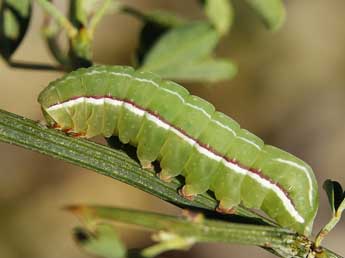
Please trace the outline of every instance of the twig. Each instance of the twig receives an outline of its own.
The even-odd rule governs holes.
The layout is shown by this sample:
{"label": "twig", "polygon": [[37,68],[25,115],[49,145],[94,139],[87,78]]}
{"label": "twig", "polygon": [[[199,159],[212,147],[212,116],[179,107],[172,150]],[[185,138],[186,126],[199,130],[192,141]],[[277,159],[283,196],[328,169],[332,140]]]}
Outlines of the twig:
{"label": "twig", "polygon": [[32,63],[20,61],[8,61],[7,64],[12,67],[14,68],[23,69],[27,69],[44,71],[64,71],[64,68],[61,66],[56,66],[48,64],[38,63]]}
{"label": "twig", "polygon": [[334,214],[331,219],[320,231],[317,236],[315,240],[315,246],[317,247],[321,246],[321,244],[324,239],[328,234],[337,224],[340,221],[342,213],[345,208],[345,200],[343,203]]}
{"label": "twig", "polygon": [[[88,29],[91,36],[95,35],[94,34],[94,32],[98,24],[106,13],[108,9],[111,5],[113,1],[114,0],[104,0],[101,6],[95,13],[91,19],[89,23]],[[120,7],[120,3],[118,3],[118,7]]]}
{"label": "twig", "polygon": [[145,21],[149,20],[148,19],[147,15],[146,15],[140,11],[136,9],[129,6],[123,5],[122,5],[120,9],[120,11],[124,13],[132,16],[140,20],[145,22]]}

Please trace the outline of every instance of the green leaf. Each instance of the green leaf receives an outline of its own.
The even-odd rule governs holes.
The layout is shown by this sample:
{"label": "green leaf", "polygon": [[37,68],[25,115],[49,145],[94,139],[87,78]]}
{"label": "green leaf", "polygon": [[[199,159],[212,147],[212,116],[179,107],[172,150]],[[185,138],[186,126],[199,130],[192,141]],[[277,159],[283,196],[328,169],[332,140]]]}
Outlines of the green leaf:
{"label": "green leaf", "polygon": [[7,5],[8,8],[11,8],[16,12],[22,17],[27,17],[29,16],[31,11],[30,9],[31,5],[30,0],[3,0],[2,6],[3,5]]}
{"label": "green leaf", "polygon": [[285,21],[286,14],[284,5],[282,1],[283,0],[246,0],[246,1],[251,7],[259,16],[263,21],[267,28],[273,31],[279,30]]}
{"label": "green leaf", "polygon": [[200,80],[212,82],[214,81],[232,78],[236,73],[236,66],[229,61],[223,60],[219,60],[212,58],[212,53],[219,39],[219,33],[207,22],[196,22],[186,23],[182,25],[177,25],[173,28],[169,28],[166,22],[161,24],[153,23],[148,23],[144,26],[141,37],[141,43],[137,53],[139,64],[144,63],[139,70],[155,72],[165,78],[180,80]]}
{"label": "green leaf", "polygon": [[325,181],[323,185],[323,189],[326,191],[328,198],[333,214],[335,214],[340,206],[341,206],[342,202],[344,202],[345,196],[345,192],[343,192],[342,186],[337,181],[333,181],[329,179]]}
{"label": "green leaf", "polygon": [[151,12],[145,14],[145,19],[153,23],[159,24],[163,26],[171,28],[175,27],[180,26],[186,23],[186,20],[180,17],[173,13],[162,10],[155,10]]}
{"label": "green leaf", "polygon": [[74,1],[70,1],[68,13],[70,13],[68,15],[70,20],[75,27],[79,29],[87,26],[87,15],[84,8],[84,3],[88,1],[78,0],[72,0]]}
{"label": "green leaf", "polygon": [[213,82],[232,78],[236,75],[237,71],[237,66],[228,60],[208,58],[208,59],[202,60],[198,62],[193,63],[189,63],[185,65],[183,64],[175,69],[165,70],[160,73],[163,77],[176,80],[186,80],[184,81],[193,80],[201,80],[207,82]]}
{"label": "green leaf", "polygon": [[139,39],[139,45],[137,50],[136,51],[136,62],[138,66],[141,66],[145,58],[145,57],[150,51],[156,42],[169,28],[166,27],[159,24],[154,23],[150,22],[146,22],[143,26],[140,32]]}
{"label": "green leaf", "polygon": [[[332,211],[332,217],[328,223],[321,229],[317,236],[315,240],[314,245],[316,248],[320,247],[322,242],[329,233],[333,230],[340,220],[342,215],[342,213],[345,209],[345,191],[344,193],[342,187],[337,181],[333,181],[329,179],[327,179],[324,183],[322,188],[326,191],[328,198]],[[334,256],[329,256],[325,254],[324,255],[320,254],[320,255],[316,257],[332,257]]]}
{"label": "green leaf", "polygon": [[171,13],[157,10],[155,11],[144,15],[145,22],[141,30],[139,38],[139,46],[136,52],[136,60],[138,65],[142,65],[143,61],[154,45],[159,39],[163,35],[173,28],[184,24],[185,20]]}
{"label": "green leaf", "polygon": [[170,31],[162,36],[147,55],[144,60],[144,64],[141,68],[141,70],[154,72],[162,75],[166,74],[170,71],[178,70],[184,65],[194,63],[210,56],[218,41],[218,34],[209,23],[203,22],[193,22],[170,30]]}
{"label": "green leaf", "polygon": [[231,0],[205,0],[204,2],[204,6],[205,12],[208,17],[210,21],[214,26],[220,35],[222,35],[226,34],[229,30],[233,22],[234,14],[233,7],[230,1]]}
{"label": "green leaf", "polygon": [[20,32],[19,25],[14,14],[10,11],[8,10],[4,10],[4,33],[9,39],[14,40],[18,37]]}
{"label": "green leaf", "polygon": [[15,51],[22,41],[26,33],[29,23],[31,16],[31,4],[30,0],[3,0],[0,7],[0,55],[4,57],[7,61]]}
{"label": "green leaf", "polygon": [[84,251],[90,254],[95,255],[106,258],[122,258],[126,257],[126,248],[120,239],[116,230],[111,224],[102,223],[96,225],[94,230],[90,231],[84,228],[79,227],[74,230],[74,237],[76,241]]}
{"label": "green leaf", "polygon": [[187,238],[182,237],[177,234],[167,232],[163,231],[159,231],[159,232],[153,235],[153,239],[158,242],[158,243],[144,249],[141,253],[144,257],[155,257],[164,252],[166,252],[172,250],[177,250],[186,251],[190,249],[193,245],[195,241],[193,237]]}

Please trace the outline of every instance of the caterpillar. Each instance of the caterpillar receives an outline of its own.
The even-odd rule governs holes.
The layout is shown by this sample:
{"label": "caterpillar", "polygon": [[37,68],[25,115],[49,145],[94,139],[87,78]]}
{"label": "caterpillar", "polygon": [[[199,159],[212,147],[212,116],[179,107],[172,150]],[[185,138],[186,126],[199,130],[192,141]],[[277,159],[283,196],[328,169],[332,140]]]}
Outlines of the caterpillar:
{"label": "caterpillar", "polygon": [[98,135],[106,137],[117,135],[122,143],[128,143],[137,147],[137,155],[142,167],[149,168],[154,160],[159,160],[161,169],[159,174],[160,178],[167,181],[179,175],[185,176],[185,184],[181,190],[183,197],[190,197],[211,190],[219,202],[218,210],[228,211],[240,204],[248,208],[260,209],[280,225],[306,235],[310,234],[318,206],[318,187],[313,171],[306,163],[294,156],[278,148],[264,144],[263,140],[246,130],[240,128],[239,124],[223,113],[216,111],[213,105],[199,97],[190,94],[185,88],[174,82],[161,79],[152,73],[136,71],[132,67],[118,66],[94,66],[76,70],[51,83],[40,93],[38,100],[48,124],[57,126],[62,130],[73,132],[88,138]]}

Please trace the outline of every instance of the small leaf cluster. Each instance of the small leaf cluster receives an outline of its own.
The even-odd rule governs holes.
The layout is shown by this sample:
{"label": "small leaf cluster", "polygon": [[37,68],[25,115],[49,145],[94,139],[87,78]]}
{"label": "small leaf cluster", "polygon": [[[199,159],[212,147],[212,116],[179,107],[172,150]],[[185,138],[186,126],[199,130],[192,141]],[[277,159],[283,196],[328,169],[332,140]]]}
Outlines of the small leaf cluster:
{"label": "small leaf cluster", "polygon": [[345,208],[345,192],[339,182],[328,179],[324,182],[323,187],[326,192],[328,197],[329,203],[330,204],[333,216],[337,216],[335,215],[342,213]]}
{"label": "small leaf cluster", "polygon": [[100,223],[96,225],[91,229],[93,230],[81,227],[74,228],[74,238],[77,243],[85,252],[102,257],[109,258],[123,258],[127,256],[127,250],[123,243],[120,239],[116,229],[115,230],[114,226],[108,223]]}
{"label": "small leaf cluster", "polygon": [[[33,2],[37,3],[46,13],[43,23],[43,33],[46,44],[51,54],[59,64],[58,69],[69,71],[81,67],[87,67],[93,65],[93,44],[95,31],[99,23],[105,15],[124,14],[139,19],[142,23],[142,28],[139,35],[139,44],[135,53],[134,64],[136,68],[145,71],[150,71],[160,75],[165,78],[176,80],[212,82],[233,78],[237,72],[237,68],[233,61],[228,59],[215,57],[215,50],[219,42],[231,29],[234,19],[234,9],[230,0],[198,0],[201,9],[204,13],[204,20],[190,20],[180,17],[174,13],[158,10],[143,12],[132,6],[128,6],[122,2],[113,0],[78,0],[70,1],[68,8],[68,16],[64,16],[50,0],[3,0],[0,11],[0,53],[11,66],[11,57],[22,41],[25,35],[32,15],[31,11]],[[245,0],[246,4],[254,10],[264,22],[268,29],[274,31],[281,27],[285,19],[285,11],[282,0],[259,1],[255,0]],[[62,33],[70,43],[66,49],[61,45],[59,39]]]}

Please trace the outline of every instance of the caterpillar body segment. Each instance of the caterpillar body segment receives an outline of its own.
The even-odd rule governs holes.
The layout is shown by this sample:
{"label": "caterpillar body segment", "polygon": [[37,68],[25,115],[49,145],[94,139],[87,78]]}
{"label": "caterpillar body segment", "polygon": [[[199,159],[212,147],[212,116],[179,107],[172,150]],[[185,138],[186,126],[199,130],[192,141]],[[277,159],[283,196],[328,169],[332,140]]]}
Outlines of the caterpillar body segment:
{"label": "caterpillar body segment", "polygon": [[152,161],[159,160],[161,168],[160,177],[166,181],[178,175],[184,175],[186,184],[181,191],[186,198],[211,190],[220,202],[219,209],[230,210],[241,203],[248,208],[259,208],[280,225],[308,235],[311,231],[318,206],[317,182],[311,168],[304,162],[294,156],[275,147],[267,145],[259,138],[245,129],[241,129],[237,122],[220,112],[216,111],[213,105],[202,99],[192,95],[183,87],[173,82],[163,80],[153,74],[138,72],[129,67],[117,66],[95,66],[77,70],[53,82],[40,94],[39,99],[45,117],[50,124],[57,124],[63,130],[67,130],[84,135],[88,138],[98,135],[108,136],[117,135],[122,143],[129,143],[137,147],[137,155],[143,167],[150,167]]}

